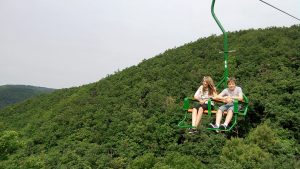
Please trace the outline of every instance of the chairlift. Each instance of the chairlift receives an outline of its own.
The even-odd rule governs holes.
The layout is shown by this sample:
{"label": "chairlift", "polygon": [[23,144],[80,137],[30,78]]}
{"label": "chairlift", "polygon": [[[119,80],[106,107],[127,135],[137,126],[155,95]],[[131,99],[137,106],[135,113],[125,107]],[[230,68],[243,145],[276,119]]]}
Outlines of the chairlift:
{"label": "chairlift", "polygon": [[[215,0],[212,0],[211,9],[211,13],[214,19],[223,33],[224,43],[224,51],[218,53],[223,53],[224,55],[224,73],[222,78],[220,82],[216,85],[217,89],[226,88],[227,88],[227,84],[226,82],[228,79],[228,53],[235,52],[237,51],[233,50],[228,50],[227,34],[223,27],[216,16],[215,17],[214,8]],[[237,125],[238,121],[238,117],[241,116],[245,117],[247,114],[249,103],[249,101],[247,97],[243,93],[243,100],[239,101],[235,98],[233,102],[234,106],[233,112],[234,114],[228,129],[224,130],[222,130],[218,128],[206,128],[209,130],[214,130],[228,132],[230,131]],[[185,112],[184,118],[178,123],[178,127],[183,128],[193,128],[195,127],[191,125],[186,122],[190,112],[191,114],[192,112],[191,103],[193,102],[197,102],[199,101],[195,99],[190,97],[186,97],[184,100],[183,105],[183,109]],[[203,111],[203,113],[208,115],[210,117],[217,112],[217,109],[213,110],[212,109],[211,102],[213,101],[218,103],[223,101],[212,98],[207,98],[208,100],[208,110]],[[240,110],[238,105],[242,105],[242,107]],[[223,114],[227,114],[226,110]]]}

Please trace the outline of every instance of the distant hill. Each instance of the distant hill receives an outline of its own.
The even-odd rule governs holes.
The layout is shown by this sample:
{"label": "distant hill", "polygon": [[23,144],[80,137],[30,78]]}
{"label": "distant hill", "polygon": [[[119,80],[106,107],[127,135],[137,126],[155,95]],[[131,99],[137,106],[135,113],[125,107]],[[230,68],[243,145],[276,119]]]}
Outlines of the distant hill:
{"label": "distant hill", "polygon": [[4,86],[0,86],[0,109],[5,107],[9,105],[24,101],[25,100],[34,96],[46,93],[50,93],[54,91],[54,89],[49,88],[32,86],[24,85],[2,85]]}
{"label": "distant hill", "polygon": [[31,168],[68,168],[151,169],[197,169],[201,168],[235,169],[270,168],[275,169],[288,168],[300,168],[300,47],[300,26],[244,30],[228,33],[229,49],[237,51],[229,55],[229,75],[237,77],[237,84],[242,87],[243,91],[250,101],[250,109],[246,118],[240,118],[237,126],[232,133],[218,133],[206,130],[207,125],[215,119],[204,116],[201,124],[200,133],[194,135],[188,134],[186,130],[179,129],[177,125],[184,115],[182,108],[183,98],[194,95],[204,75],[211,75],[216,84],[222,77],[224,69],[224,57],[218,52],[223,50],[223,36],[213,35],[164,52],[135,66],[130,67],[102,79],[97,82],[78,87],[56,90],[51,94],[38,96],[21,103],[0,110],[0,169]]}

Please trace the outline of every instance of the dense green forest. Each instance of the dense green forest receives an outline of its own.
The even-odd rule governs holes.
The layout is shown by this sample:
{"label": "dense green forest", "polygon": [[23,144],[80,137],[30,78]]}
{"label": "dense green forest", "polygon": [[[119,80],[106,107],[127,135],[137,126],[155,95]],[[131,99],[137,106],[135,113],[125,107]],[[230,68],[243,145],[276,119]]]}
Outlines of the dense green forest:
{"label": "dense green forest", "polygon": [[0,168],[127,168],[131,169],[146,168],[165,169],[178,168],[234,168],[238,169],[267,168],[300,168],[300,39],[300,25],[289,27],[244,30],[228,33],[230,50],[237,50],[229,58],[229,74],[236,77],[239,85],[250,100],[250,108],[247,118],[241,118],[233,132],[220,134],[205,129],[211,119],[204,116],[200,133],[191,135],[176,126],[185,113],[182,109],[183,99],[188,96],[192,96],[198,87],[204,75],[211,75],[217,83],[223,75],[223,56],[218,52],[223,50],[223,37],[214,35],[184,45],[167,51],[141,63],[110,75],[96,82],[79,87],[57,90],[49,95],[42,95],[13,106],[0,110]]}
{"label": "dense green forest", "polygon": [[25,100],[34,96],[46,93],[50,93],[54,91],[54,89],[46,88],[42,87],[38,87],[25,85],[2,85],[4,86],[0,86],[0,109],[5,107],[9,105],[24,101]]}

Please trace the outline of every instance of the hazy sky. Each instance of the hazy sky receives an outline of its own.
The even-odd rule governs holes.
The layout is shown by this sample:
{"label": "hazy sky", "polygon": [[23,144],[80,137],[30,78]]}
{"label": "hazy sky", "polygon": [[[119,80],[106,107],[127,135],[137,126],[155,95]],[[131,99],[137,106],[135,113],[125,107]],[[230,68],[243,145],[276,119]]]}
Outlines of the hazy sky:
{"label": "hazy sky", "polygon": [[[222,34],[211,15],[210,10],[211,0],[0,0],[0,85],[9,84],[22,84],[56,88],[64,88],[96,82],[107,75],[139,63],[144,59],[150,58],[170,48],[177,47],[195,40],[215,34]],[[254,28],[263,28],[273,26],[291,26],[300,22],[264,4],[258,0],[216,0],[215,13],[227,31]],[[299,18],[300,14],[300,0],[264,0]]]}

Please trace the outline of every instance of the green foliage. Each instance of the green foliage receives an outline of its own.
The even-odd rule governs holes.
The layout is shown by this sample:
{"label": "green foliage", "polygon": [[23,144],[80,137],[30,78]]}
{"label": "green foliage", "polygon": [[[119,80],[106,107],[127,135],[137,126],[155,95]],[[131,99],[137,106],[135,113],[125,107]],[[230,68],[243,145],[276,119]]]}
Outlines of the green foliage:
{"label": "green foliage", "polygon": [[[227,144],[223,147],[221,156],[220,157],[220,163],[216,165],[219,168],[236,168],[238,169],[243,168],[247,169],[254,168],[295,168],[299,167],[297,156],[299,153],[299,145],[292,139],[287,138],[291,136],[288,132],[282,129],[275,125],[271,126],[270,121],[267,121],[251,131],[248,136],[244,139],[240,138],[232,138],[225,143]],[[271,128],[274,127],[274,129]]]}
{"label": "green foliage", "polygon": [[190,169],[199,169],[204,168],[204,165],[202,165],[198,158],[190,155],[181,154],[176,152],[169,152],[171,153],[167,153],[165,157],[163,157],[161,161],[154,166],[153,168],[158,168],[163,167],[163,168],[167,167],[175,169],[179,169],[183,168]]}
{"label": "green foliage", "polygon": [[108,76],[97,82],[79,87],[57,90],[48,95],[41,95],[25,101],[19,104],[0,110],[0,132],[15,131],[20,134],[7,133],[1,136],[3,147],[0,168],[217,168],[299,168],[300,120],[300,104],[299,100],[300,92],[300,30],[299,25],[288,28],[271,28],[255,30],[246,30],[229,33],[229,48],[238,51],[235,55],[229,56],[229,75],[235,76],[251,103],[247,118],[240,121],[234,133],[225,136],[205,129],[207,124],[213,120],[205,116],[202,121],[201,132],[196,135],[188,135],[186,131],[182,131],[176,126],[183,116],[182,105],[184,97],[193,95],[204,75],[212,76],[216,84],[223,76],[223,57],[217,52],[222,51],[222,36],[210,36],[174,49],[170,49],[159,55],[124,70]]}
{"label": "green foliage", "polygon": [[131,169],[151,169],[149,168],[158,169],[164,168],[169,169],[182,169],[180,168],[195,169],[204,168],[204,165],[196,158],[194,156],[182,154],[177,152],[169,152],[163,157],[155,157],[153,153],[148,153],[134,159],[128,168]]}
{"label": "green foliage", "polygon": [[21,148],[23,144],[20,138],[18,133],[15,131],[5,131],[0,133],[1,134],[0,139],[0,160],[4,160],[8,158],[8,156],[14,153],[20,148]]}
{"label": "green foliage", "polygon": [[[272,156],[274,163],[275,168],[292,168],[297,165],[297,156],[294,156],[300,153],[299,145],[292,139],[287,139],[292,137],[291,136],[288,132],[284,130],[279,128],[278,126],[270,124],[270,121],[267,121],[267,122],[261,125],[260,125],[251,132],[249,134],[247,138],[246,139],[246,143],[250,143],[249,144],[253,143],[255,144],[266,152],[270,153]],[[271,128],[274,127],[274,129]]]}
{"label": "green foliage", "polygon": [[153,168],[156,163],[158,160],[153,153],[145,153],[147,154],[143,154],[143,155],[136,158],[132,161],[128,168],[131,169],[148,169]]}
{"label": "green foliage", "polygon": [[226,145],[223,147],[221,156],[220,157],[221,164],[220,164],[219,168],[230,169],[243,169],[262,168],[260,169],[267,168],[274,168],[272,159],[270,154],[262,150],[261,148],[254,144],[245,144],[243,140],[239,138],[233,138],[229,141],[227,141]]}
{"label": "green foliage", "polygon": [[24,168],[22,167],[26,168],[35,169],[45,168],[45,165],[43,159],[42,159],[39,157],[31,156],[29,157],[25,160],[23,165],[19,168]]}

